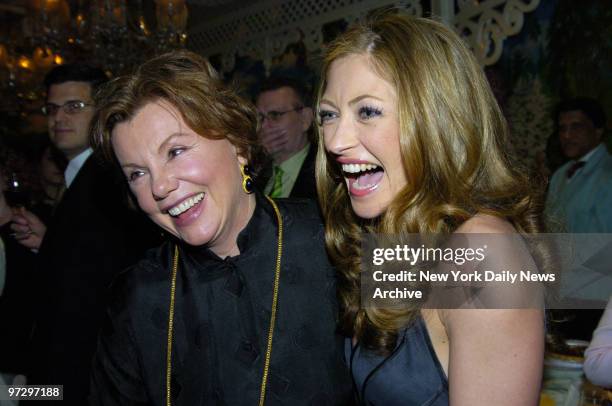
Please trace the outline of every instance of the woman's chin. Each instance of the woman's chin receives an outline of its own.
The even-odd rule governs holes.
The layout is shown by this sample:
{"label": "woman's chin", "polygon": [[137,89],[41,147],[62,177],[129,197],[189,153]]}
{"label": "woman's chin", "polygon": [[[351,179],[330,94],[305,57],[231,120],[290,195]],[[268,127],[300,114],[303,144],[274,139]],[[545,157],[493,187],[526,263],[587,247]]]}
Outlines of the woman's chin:
{"label": "woman's chin", "polygon": [[177,239],[189,245],[194,246],[200,246],[208,244],[212,238],[211,233],[203,231],[201,227],[185,227],[181,228],[164,225],[157,223],[165,232]]}
{"label": "woman's chin", "polygon": [[382,215],[385,210],[385,206],[381,205],[363,202],[359,202],[351,201],[352,206],[353,210],[357,216],[363,219],[373,219],[378,217]]}
{"label": "woman's chin", "polygon": [[184,235],[182,235],[178,237],[185,243],[192,246],[202,246],[207,244],[210,242],[210,238],[206,236]]}

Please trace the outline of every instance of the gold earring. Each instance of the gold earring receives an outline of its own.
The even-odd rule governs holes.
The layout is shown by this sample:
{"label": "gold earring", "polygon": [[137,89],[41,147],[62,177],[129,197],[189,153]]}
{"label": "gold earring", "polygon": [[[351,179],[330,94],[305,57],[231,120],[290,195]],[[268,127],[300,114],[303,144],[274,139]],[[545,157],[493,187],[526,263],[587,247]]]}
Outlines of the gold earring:
{"label": "gold earring", "polygon": [[254,187],[254,183],[252,178],[250,175],[250,169],[248,165],[243,165],[241,168],[242,176],[243,178],[242,183],[242,187],[244,191],[248,194],[252,194]]}

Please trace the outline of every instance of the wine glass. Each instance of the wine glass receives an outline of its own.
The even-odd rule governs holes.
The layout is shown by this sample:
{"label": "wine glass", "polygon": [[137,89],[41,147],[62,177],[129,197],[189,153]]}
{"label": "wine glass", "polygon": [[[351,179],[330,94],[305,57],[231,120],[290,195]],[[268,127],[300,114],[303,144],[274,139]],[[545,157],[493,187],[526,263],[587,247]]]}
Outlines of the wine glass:
{"label": "wine glass", "polygon": [[7,187],[4,193],[6,199],[9,206],[14,207],[24,207],[28,205],[29,199],[29,194],[25,186],[19,177],[16,172],[11,172],[7,178]]}

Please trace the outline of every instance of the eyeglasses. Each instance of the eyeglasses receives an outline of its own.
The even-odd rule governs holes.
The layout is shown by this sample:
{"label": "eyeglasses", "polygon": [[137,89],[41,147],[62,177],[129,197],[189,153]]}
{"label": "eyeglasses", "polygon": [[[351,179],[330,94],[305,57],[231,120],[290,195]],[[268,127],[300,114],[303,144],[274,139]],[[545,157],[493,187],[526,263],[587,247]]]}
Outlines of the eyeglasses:
{"label": "eyeglasses", "polygon": [[258,113],[258,117],[261,123],[263,123],[265,119],[267,119],[272,122],[276,122],[280,120],[282,116],[288,113],[300,111],[304,109],[304,106],[300,106],[293,109],[284,111],[270,111],[266,113]]}
{"label": "eyeglasses", "polygon": [[93,104],[88,103],[78,100],[70,100],[63,104],[59,105],[52,103],[48,103],[44,105],[41,109],[44,115],[51,116],[55,116],[61,107],[65,114],[72,115],[76,114],[84,110],[88,106],[92,106]]}

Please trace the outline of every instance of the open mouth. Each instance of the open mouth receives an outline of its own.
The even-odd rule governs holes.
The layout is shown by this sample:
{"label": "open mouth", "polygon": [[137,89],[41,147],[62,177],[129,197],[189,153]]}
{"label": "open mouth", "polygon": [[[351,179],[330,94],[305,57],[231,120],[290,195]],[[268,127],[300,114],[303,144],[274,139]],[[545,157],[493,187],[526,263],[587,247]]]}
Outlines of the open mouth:
{"label": "open mouth", "polygon": [[372,164],[356,163],[358,164],[342,164],[342,168],[344,175],[348,182],[350,193],[357,195],[364,195],[375,189],[383,178],[384,171],[382,167]]}
{"label": "open mouth", "polygon": [[168,212],[172,217],[178,217],[192,209],[200,203],[203,199],[205,195],[203,192],[201,192],[187,199],[175,206],[169,209]]}

